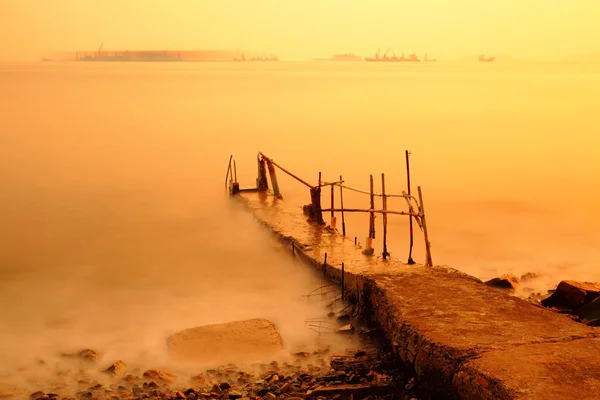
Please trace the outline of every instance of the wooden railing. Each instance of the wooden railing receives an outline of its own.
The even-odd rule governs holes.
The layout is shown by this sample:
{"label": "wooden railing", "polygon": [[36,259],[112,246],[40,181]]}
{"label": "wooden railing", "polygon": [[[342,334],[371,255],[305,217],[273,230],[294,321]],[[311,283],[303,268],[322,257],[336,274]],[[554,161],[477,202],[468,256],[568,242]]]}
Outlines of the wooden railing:
{"label": "wooden railing", "polygon": [[[229,178],[229,193],[235,194],[241,191],[268,191],[267,170],[270,178],[273,194],[277,197],[281,197],[281,193],[277,179],[275,167],[309,188],[311,196],[311,204],[304,207],[304,211],[315,223],[324,224],[323,212],[330,212],[330,226],[335,229],[337,222],[336,213],[340,213],[342,221],[342,235],[346,237],[345,213],[369,213],[369,235],[363,253],[370,255],[374,253],[372,242],[375,237],[375,214],[381,214],[383,218],[383,259],[387,259],[389,255],[387,244],[388,215],[401,215],[409,217],[409,247],[408,264],[415,264],[412,258],[413,242],[413,219],[422,231],[424,236],[426,256],[426,265],[431,266],[432,260],[424,209],[422,191],[420,186],[417,187],[418,199],[411,195],[409,157],[410,153],[406,150],[407,190],[398,194],[386,192],[385,181],[385,174],[381,173],[381,193],[375,193],[373,175],[370,175],[370,187],[368,191],[346,185],[342,177],[337,182],[323,182],[319,173],[318,185],[312,185],[283,167],[259,151],[257,158],[258,168],[257,188],[248,189],[240,189],[237,180],[235,158],[231,155],[226,180],[226,185]],[[369,196],[369,208],[345,208],[343,201],[344,189]],[[386,201],[390,198],[405,198],[408,210],[402,211],[388,209]],[[331,205],[328,209],[321,206],[321,195],[322,189],[329,186],[331,190]],[[340,207],[335,207],[335,187],[340,187]],[[382,197],[382,206],[381,210],[375,207],[375,197]]]}

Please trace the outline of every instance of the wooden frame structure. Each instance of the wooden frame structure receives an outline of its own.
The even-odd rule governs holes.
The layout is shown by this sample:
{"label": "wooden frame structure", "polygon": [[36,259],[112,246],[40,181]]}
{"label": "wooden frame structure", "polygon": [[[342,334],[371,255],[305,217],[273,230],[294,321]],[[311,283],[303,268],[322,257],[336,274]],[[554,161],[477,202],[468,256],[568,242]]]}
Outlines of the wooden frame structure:
{"label": "wooden frame structure", "polygon": [[[375,214],[381,214],[383,218],[383,245],[382,258],[387,259],[390,255],[387,246],[387,224],[389,215],[403,215],[409,217],[409,235],[410,239],[408,260],[408,264],[415,264],[412,258],[413,240],[413,219],[423,232],[425,244],[426,258],[426,265],[433,266],[430,245],[427,228],[421,186],[417,187],[418,199],[411,195],[409,157],[410,153],[406,150],[407,191],[403,191],[399,194],[387,193],[385,183],[385,174],[381,173],[381,193],[375,193],[373,175],[370,175],[370,187],[368,191],[346,185],[341,175],[339,181],[331,182],[323,182],[319,173],[318,185],[312,185],[281,166],[261,152],[257,155],[258,175],[256,182],[256,188],[248,189],[240,189],[237,179],[236,163],[233,154],[230,158],[225,183],[231,195],[245,191],[268,191],[267,170],[270,178],[273,194],[277,197],[282,197],[276,175],[276,168],[308,187],[310,191],[311,204],[303,209],[316,224],[325,224],[323,217],[323,212],[330,212],[330,226],[335,229],[337,220],[335,214],[340,212],[342,223],[342,234],[346,237],[345,213],[369,213],[369,233],[366,248],[362,253],[373,254],[372,241],[375,237]],[[368,208],[345,208],[343,201],[343,189],[363,194],[368,195],[370,200]],[[388,198],[405,198],[409,211],[388,210],[387,203]],[[331,206],[327,208],[321,208],[321,196],[322,188],[330,186],[331,198]],[[340,208],[335,208],[335,187],[340,187]],[[382,197],[382,209],[375,208],[375,197]]]}

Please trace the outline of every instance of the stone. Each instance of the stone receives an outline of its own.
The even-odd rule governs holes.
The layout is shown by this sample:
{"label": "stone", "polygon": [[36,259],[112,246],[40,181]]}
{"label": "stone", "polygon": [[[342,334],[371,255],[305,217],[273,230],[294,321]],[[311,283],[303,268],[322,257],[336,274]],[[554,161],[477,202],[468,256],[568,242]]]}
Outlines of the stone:
{"label": "stone", "polygon": [[518,278],[511,274],[506,274],[496,278],[494,278],[483,283],[488,286],[500,289],[511,290],[516,290],[518,287],[520,282]]}
{"label": "stone", "polygon": [[263,399],[268,400],[273,400],[277,399],[277,396],[274,394],[270,392],[268,392],[263,396]]}
{"label": "stone", "polygon": [[174,360],[181,362],[210,362],[219,363],[233,360],[259,358],[273,356],[283,348],[283,341],[274,324],[266,319],[250,319],[252,320],[236,321],[223,324],[209,325],[184,330],[167,338],[167,344],[169,353]]}
{"label": "stone", "polygon": [[600,320],[600,296],[589,303],[580,308],[578,312],[578,317],[585,323],[589,325],[596,325],[592,322]]}
{"label": "stone", "polygon": [[337,333],[341,333],[346,334],[354,332],[355,327],[351,324],[347,324],[342,326],[336,330]]}
{"label": "stone", "polygon": [[115,376],[123,375],[125,373],[126,369],[126,364],[123,360],[118,360],[106,369],[105,368],[104,372],[109,374]]}
{"label": "stone", "polygon": [[238,399],[242,397],[242,394],[236,391],[230,391],[228,395],[229,397],[229,399]]}
{"label": "stone", "polygon": [[231,384],[228,382],[221,382],[219,386],[221,390],[226,390],[231,388]]}
{"label": "stone", "polygon": [[585,305],[590,303],[597,298],[600,297],[600,285],[596,283],[567,280],[565,281],[561,281],[554,292],[547,298],[541,301],[542,306],[576,311]]}
{"label": "stone", "polygon": [[125,382],[132,383],[139,381],[141,379],[137,376],[132,374],[127,374],[123,379]]}
{"label": "stone", "polygon": [[[29,395],[30,400],[36,400],[44,398],[46,395],[45,393],[41,391],[38,391],[33,393]],[[6,397],[8,397],[7,395]]]}
{"label": "stone", "polygon": [[174,375],[170,373],[163,371],[152,369],[144,372],[143,375],[146,378],[154,380],[158,380],[167,382],[171,383],[175,381],[177,377]]}

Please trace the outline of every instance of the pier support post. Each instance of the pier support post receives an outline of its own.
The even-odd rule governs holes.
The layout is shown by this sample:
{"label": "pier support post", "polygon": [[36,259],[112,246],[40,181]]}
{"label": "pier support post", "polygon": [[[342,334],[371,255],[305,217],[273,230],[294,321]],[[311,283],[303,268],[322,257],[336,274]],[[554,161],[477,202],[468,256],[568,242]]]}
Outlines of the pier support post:
{"label": "pier support post", "polygon": [[276,174],[275,168],[271,161],[267,158],[267,166],[271,180],[272,187],[274,195],[277,197],[281,197],[281,195],[278,184]]}
{"label": "pier support post", "polygon": [[382,215],[383,223],[383,251],[382,256],[384,260],[390,255],[387,250],[387,212],[386,214],[387,208],[387,198],[385,188],[385,176],[382,172],[381,176],[382,180],[382,203],[383,217]]}
{"label": "pier support post", "polygon": [[257,156],[258,174],[257,181],[256,183],[258,191],[267,191],[268,189],[267,172],[266,174],[265,160],[259,155]]}
{"label": "pier support post", "polygon": [[343,180],[341,174],[340,176],[340,204],[341,208],[342,226],[342,234],[345,238],[346,234],[346,231],[344,215],[343,195],[343,189],[342,184]]}
{"label": "pier support post", "polygon": [[425,216],[424,210],[423,199],[420,185],[417,188],[418,190],[420,215],[422,223],[425,243],[426,255],[426,266],[432,266],[432,260],[430,247],[430,243],[428,238],[428,234]]}
{"label": "pier support post", "polygon": [[[413,241],[413,218],[412,214],[409,218],[409,234],[410,236],[408,261],[406,262],[410,265],[415,264],[414,260],[412,259]],[[411,193],[410,172],[409,156],[410,154],[408,150],[405,151],[406,161],[407,184],[408,190],[408,196],[410,197]],[[410,201],[409,203],[409,209],[410,207]]]}

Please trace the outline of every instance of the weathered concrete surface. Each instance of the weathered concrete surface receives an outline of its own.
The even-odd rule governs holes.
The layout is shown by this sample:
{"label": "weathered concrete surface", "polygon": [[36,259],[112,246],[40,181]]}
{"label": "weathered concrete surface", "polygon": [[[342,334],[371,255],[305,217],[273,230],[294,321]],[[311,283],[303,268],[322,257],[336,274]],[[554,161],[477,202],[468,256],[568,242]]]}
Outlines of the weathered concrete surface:
{"label": "weathered concrete surface", "polygon": [[287,244],[294,243],[295,255],[321,269],[325,251],[328,255],[324,273],[331,279],[340,282],[342,261],[345,265],[345,291],[358,301],[368,305],[406,364],[412,367],[421,383],[440,397],[472,399],[594,399],[600,396],[600,346],[598,330],[573,321],[568,317],[534,305],[483,284],[480,280],[446,267],[410,266],[395,260],[383,260],[363,255],[353,242],[337,233],[307,222],[300,206],[291,205],[262,193],[244,193],[238,196],[257,219]]}

